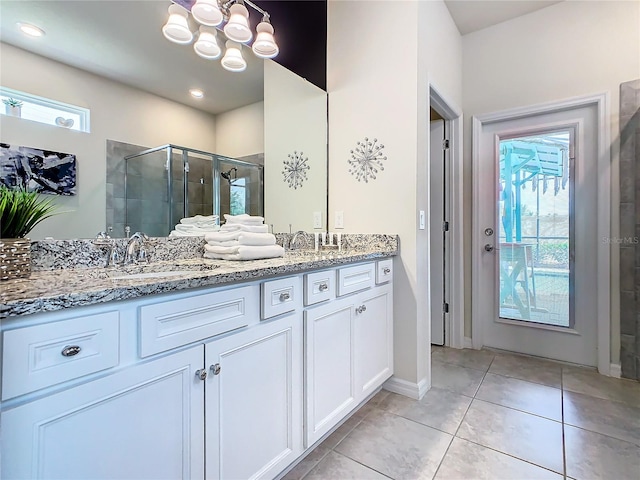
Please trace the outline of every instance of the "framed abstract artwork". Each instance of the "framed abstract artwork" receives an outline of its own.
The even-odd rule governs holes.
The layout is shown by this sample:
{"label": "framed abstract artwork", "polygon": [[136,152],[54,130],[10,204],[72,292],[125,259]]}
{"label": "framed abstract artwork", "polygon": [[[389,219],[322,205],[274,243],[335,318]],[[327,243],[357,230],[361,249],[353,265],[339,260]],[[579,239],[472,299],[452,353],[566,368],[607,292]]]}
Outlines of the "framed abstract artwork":
{"label": "framed abstract artwork", "polygon": [[35,191],[42,194],[63,195],[67,196],[76,194],[76,156],[71,154],[0,143],[0,183],[10,187],[23,187],[30,191]]}

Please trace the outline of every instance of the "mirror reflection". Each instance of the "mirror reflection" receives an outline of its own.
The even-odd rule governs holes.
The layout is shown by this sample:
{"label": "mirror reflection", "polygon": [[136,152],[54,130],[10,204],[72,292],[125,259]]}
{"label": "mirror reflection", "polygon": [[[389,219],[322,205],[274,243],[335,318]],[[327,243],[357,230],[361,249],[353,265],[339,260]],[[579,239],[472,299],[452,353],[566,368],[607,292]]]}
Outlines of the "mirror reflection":
{"label": "mirror reflection", "polygon": [[[168,1],[105,1],[85,2],[61,1],[1,1],[0,6],[0,86],[64,104],[89,109],[89,128],[87,132],[64,127],[64,121],[52,126],[9,115],[0,115],[1,143],[75,154],[78,162],[76,196],[54,198],[66,213],[48,220],[32,232],[31,238],[89,238],[111,226],[114,236],[124,236],[128,222],[132,231],[146,228],[151,235],[168,235],[183,216],[240,212],[262,214],[275,231],[313,230],[314,213],[321,212],[323,228],[326,222],[326,131],[326,93],[273,61],[260,59],[243,47],[247,70],[240,73],[227,72],[217,63],[201,59],[190,46],[172,44],[163,37],[161,29],[167,20]],[[36,39],[24,36],[15,25],[24,21],[40,26],[46,34]],[[306,173],[301,183],[293,185],[288,180],[291,157],[298,158],[294,171]],[[189,90],[197,88],[203,92],[203,98],[191,97]]]}

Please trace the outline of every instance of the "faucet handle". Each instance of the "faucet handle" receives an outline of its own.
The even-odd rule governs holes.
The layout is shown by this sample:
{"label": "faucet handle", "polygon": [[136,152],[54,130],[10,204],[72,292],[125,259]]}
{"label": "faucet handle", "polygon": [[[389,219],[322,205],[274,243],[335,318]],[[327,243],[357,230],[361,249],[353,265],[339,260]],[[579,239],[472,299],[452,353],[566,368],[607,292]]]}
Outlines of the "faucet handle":
{"label": "faucet handle", "polygon": [[119,253],[115,244],[112,244],[110,249],[109,254],[107,261],[107,267],[111,266],[115,266],[121,263],[121,256]]}
{"label": "faucet handle", "polygon": [[142,243],[139,247],[138,255],[137,258],[137,262],[140,263],[149,263],[148,255],[147,250],[143,244]]}

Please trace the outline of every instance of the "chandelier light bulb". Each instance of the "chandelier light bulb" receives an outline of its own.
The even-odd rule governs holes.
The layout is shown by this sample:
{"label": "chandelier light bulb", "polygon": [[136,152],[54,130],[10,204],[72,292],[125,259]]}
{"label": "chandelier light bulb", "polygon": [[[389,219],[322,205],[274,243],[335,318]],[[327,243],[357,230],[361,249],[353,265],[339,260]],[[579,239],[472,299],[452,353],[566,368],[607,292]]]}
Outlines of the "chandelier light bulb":
{"label": "chandelier light bulb", "polygon": [[221,49],[217,42],[217,32],[215,28],[216,27],[202,26],[199,29],[199,33],[197,41],[194,44],[194,49],[197,55],[206,59],[216,59],[220,57],[221,53]]}
{"label": "chandelier light bulb", "polygon": [[230,13],[229,20],[224,27],[224,34],[232,41],[240,43],[246,43],[252,40],[253,35],[248,23],[249,13],[247,9],[243,4],[235,3],[229,10]]}
{"label": "chandelier light bulb", "polygon": [[224,56],[221,61],[222,67],[227,70],[233,72],[241,72],[245,70],[247,66],[246,62],[242,56],[241,49],[241,44],[229,40],[226,43],[226,51]]}
{"label": "chandelier light bulb", "polygon": [[168,9],[169,17],[167,23],[163,26],[162,31],[165,37],[172,42],[180,44],[189,44],[193,39],[193,33],[190,31],[188,23],[188,11],[182,7],[176,4],[172,4]]}
{"label": "chandelier light bulb", "polygon": [[217,0],[197,0],[191,9],[191,13],[194,19],[201,24],[207,26],[219,26],[223,21],[223,15],[219,8]]}
{"label": "chandelier light bulb", "polygon": [[279,49],[273,36],[274,32],[273,26],[267,21],[260,22],[256,29],[257,35],[252,47],[252,49],[255,55],[261,58],[273,58],[278,55]]}

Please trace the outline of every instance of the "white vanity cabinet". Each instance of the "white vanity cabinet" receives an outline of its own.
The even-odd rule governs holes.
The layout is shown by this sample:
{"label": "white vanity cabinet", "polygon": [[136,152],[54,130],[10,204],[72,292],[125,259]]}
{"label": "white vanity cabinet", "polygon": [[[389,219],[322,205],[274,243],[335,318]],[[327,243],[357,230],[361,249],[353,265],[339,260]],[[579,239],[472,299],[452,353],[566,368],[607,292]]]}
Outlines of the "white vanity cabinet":
{"label": "white vanity cabinet", "polygon": [[193,373],[202,367],[202,345],[121,370],[118,372],[2,412],[2,479],[178,479],[204,478],[204,384]]}
{"label": "white vanity cabinet", "polygon": [[0,326],[2,333],[2,405],[0,409],[0,477],[10,479],[271,479],[276,477],[379,387],[393,373],[392,344],[392,279],[376,284],[376,262],[363,263],[239,285],[177,292],[16,318]]}
{"label": "white vanity cabinet", "polygon": [[207,479],[225,479],[273,478],[297,458],[303,451],[302,438],[302,312],[295,312],[222,339],[207,343],[205,347],[205,358],[208,371],[206,382],[206,437]]}
{"label": "white vanity cabinet", "polygon": [[334,427],[348,413],[377,389],[393,374],[393,313],[392,282],[374,288],[374,264],[346,268],[345,272],[338,270],[338,293],[343,279],[355,278],[358,282],[353,281],[347,290],[341,289],[344,296],[316,307],[309,307],[305,312],[305,395],[306,402],[305,447],[311,446]]}

